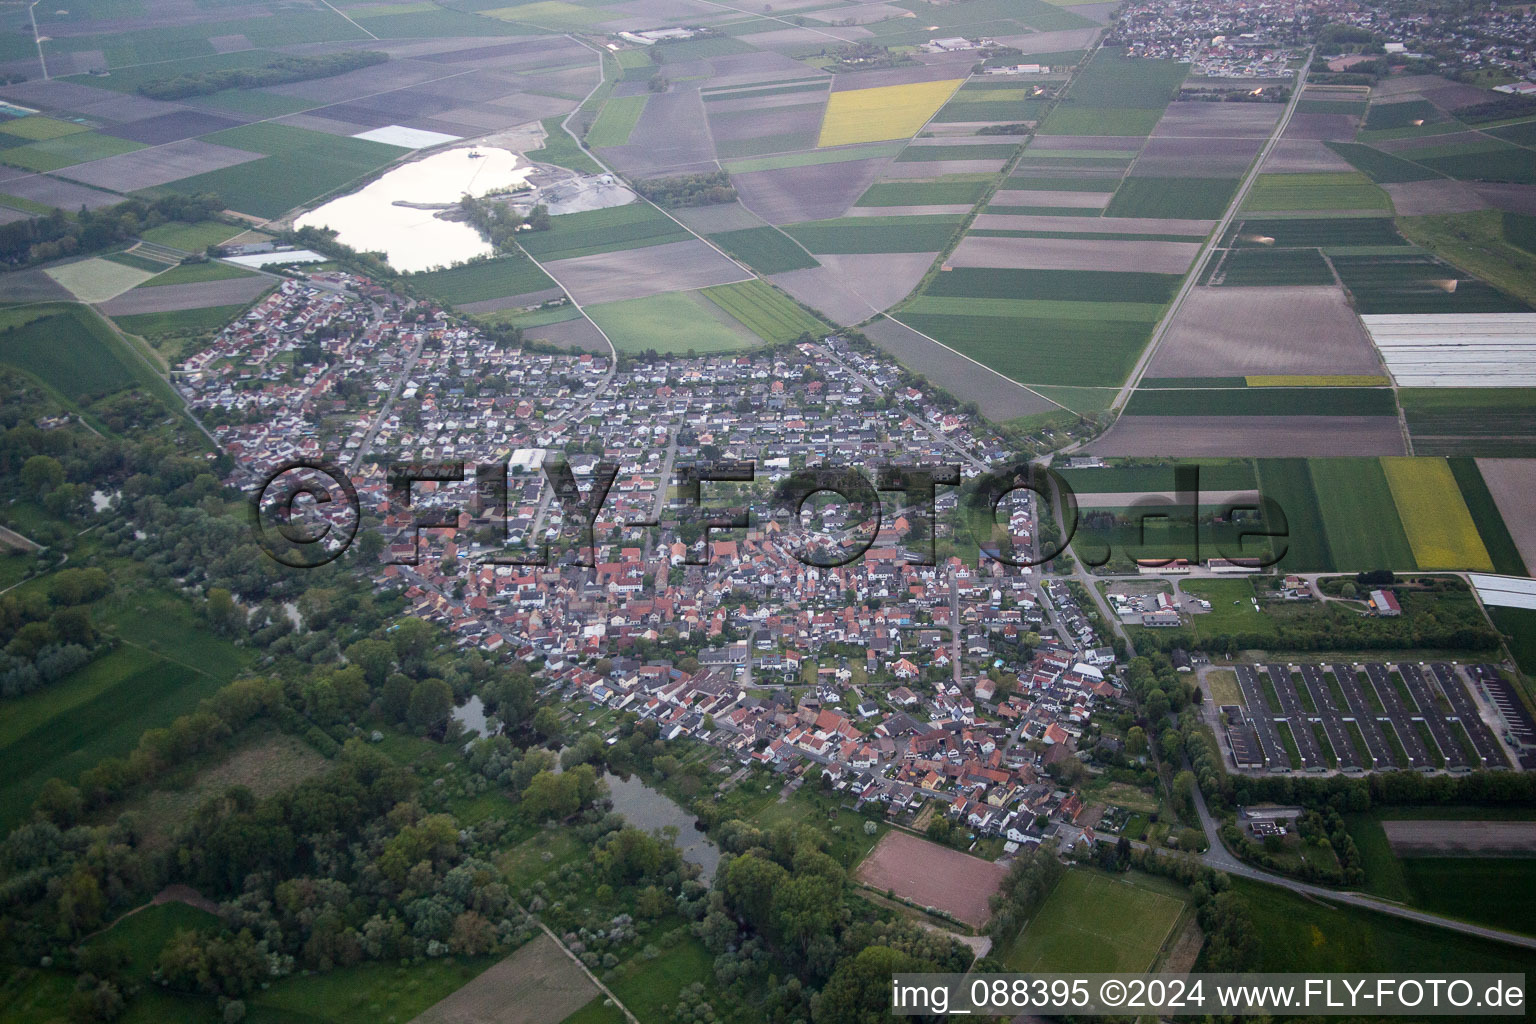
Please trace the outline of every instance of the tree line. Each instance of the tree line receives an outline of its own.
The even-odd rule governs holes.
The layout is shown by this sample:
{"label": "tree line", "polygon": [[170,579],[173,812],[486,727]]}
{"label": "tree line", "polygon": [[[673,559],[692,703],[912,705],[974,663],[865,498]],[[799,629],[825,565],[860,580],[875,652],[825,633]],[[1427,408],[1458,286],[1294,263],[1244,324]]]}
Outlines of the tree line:
{"label": "tree line", "polygon": [[232,68],[182,73],[170,78],[150,80],[139,85],[138,92],[147,97],[159,100],[172,100],[211,94],[229,89],[246,90],[329,77],[388,62],[389,54],[378,51],[341,51],[312,57],[295,56],[278,58],[256,67]]}

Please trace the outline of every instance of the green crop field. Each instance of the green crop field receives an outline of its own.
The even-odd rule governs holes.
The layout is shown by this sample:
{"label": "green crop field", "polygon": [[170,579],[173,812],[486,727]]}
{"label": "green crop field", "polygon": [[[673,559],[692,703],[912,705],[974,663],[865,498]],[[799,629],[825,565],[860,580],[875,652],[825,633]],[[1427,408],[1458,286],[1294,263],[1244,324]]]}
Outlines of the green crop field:
{"label": "green crop field", "polygon": [[1327,146],[1377,183],[1393,183],[1429,180],[1441,177],[1437,172],[1406,159],[1360,143],[1326,142]]}
{"label": "green crop field", "polygon": [[1329,172],[1293,174],[1260,174],[1246,198],[1244,209],[1258,211],[1375,209],[1391,210],[1390,198],[1366,176],[1357,172]]}
{"label": "green crop field", "polygon": [[1309,460],[1309,466],[1334,566],[1339,571],[1366,571],[1377,569],[1411,570],[1417,567],[1379,460],[1372,458],[1321,458]]}
{"label": "green crop field", "polygon": [[1102,108],[1079,106],[1064,103],[1055,107],[1038,128],[1039,135],[1092,136],[1148,136],[1156,126],[1162,115],[1161,109],[1134,108]]}
{"label": "green crop field", "polygon": [[409,275],[407,281],[424,292],[452,305],[471,303],[509,296],[527,294],[554,287],[554,283],[538,265],[520,252],[482,261],[473,262],[449,269]]}
{"label": "green crop field", "polygon": [[861,195],[855,205],[868,207],[888,206],[973,204],[984,195],[991,181],[986,178],[952,177],[923,181],[881,182],[873,185]]}
{"label": "green crop field", "polygon": [[529,159],[542,163],[547,163],[588,174],[601,173],[603,169],[589,154],[582,150],[575,140],[561,127],[562,117],[545,118],[541,123],[546,133],[544,148],[530,151]]}
{"label": "green crop field", "polygon": [[925,291],[928,295],[976,298],[1040,299],[1098,302],[1149,303],[1163,304],[1170,299],[1181,279],[1176,275],[1131,272],[1018,270],[999,268],[957,268],[937,275]]}
{"label": "green crop field", "polygon": [[1005,969],[1025,972],[1075,970],[1106,972],[1136,972],[1148,970],[1183,911],[1185,902],[1172,894],[1173,886],[1147,884],[1154,881],[1136,876],[1111,876],[1084,868],[1070,868],[1003,958]]}
{"label": "green crop field", "polygon": [[1426,100],[1410,100],[1401,102],[1385,103],[1372,103],[1364,126],[1368,130],[1377,130],[1416,126],[1416,122],[1426,122],[1440,120],[1442,116],[1437,108]]}
{"label": "green crop field", "polygon": [[1127,415],[1204,416],[1234,416],[1247,415],[1270,416],[1297,415],[1320,416],[1396,416],[1396,407],[1390,388],[1333,387],[1265,387],[1240,389],[1218,389],[1212,388],[1147,390],[1139,388],[1132,396],[1125,409]]}
{"label": "green crop field", "polygon": [[869,253],[936,252],[945,248],[952,240],[964,218],[958,215],[923,215],[899,217],[851,217],[786,225],[783,230],[812,253]]}
{"label": "green crop field", "polygon": [[[1536,157],[1530,149],[1500,143],[1486,147],[1456,147],[1456,151],[1434,156],[1416,156],[1417,160],[1427,167],[1452,177],[1465,180],[1530,184],[1536,183]],[[6,158],[13,151],[5,151]]]}
{"label": "green crop field", "polygon": [[1392,217],[1364,217],[1244,219],[1238,222],[1230,229],[1222,244],[1234,248],[1256,247],[1271,248],[1354,246],[1400,246],[1408,244],[1398,233]]}
{"label": "green crop field", "polygon": [[86,307],[76,304],[44,304],[0,313],[0,362],[36,376],[42,383],[70,401],[84,401],[142,382],[148,368],[142,368],[105,323]]}
{"label": "green crop field", "polygon": [[1426,254],[1408,253],[1402,256],[1333,256],[1332,262],[1340,278],[1354,297],[1357,312],[1364,314],[1453,313],[1462,312],[1529,312],[1527,305],[1444,262]]}
{"label": "green crop field", "polygon": [[972,316],[1017,319],[1082,320],[1153,324],[1160,318],[1163,308],[1161,304],[1124,302],[1100,303],[1084,301],[961,297],[925,294],[911,299],[901,308],[904,312],[914,314]]}
{"label": "green crop field", "polygon": [[1071,82],[1068,95],[1076,104],[1108,108],[1139,108],[1160,111],[1174,98],[1189,69],[1188,65],[1167,61],[1127,57],[1121,48],[1105,45],[1095,52],[1093,57]]}
{"label": "green crop field", "polygon": [[1536,435],[1536,389],[1518,388],[1403,388],[1399,395],[1410,432],[1415,438],[1439,435],[1499,437],[1513,435]]}
{"label": "green crop field", "polygon": [[18,147],[0,149],[0,161],[13,166],[41,172],[50,171],[145,148],[144,144],[94,132],[85,132],[51,138]]}
{"label": "green crop field", "polygon": [[1326,571],[1333,569],[1333,560],[1317,495],[1307,460],[1299,458],[1261,459],[1258,463],[1260,490],[1264,496],[1276,502],[1285,515],[1288,529],[1287,554],[1280,564],[1286,570],[1295,572]]}
{"label": "green crop field", "polygon": [[1459,457],[1447,459],[1451,470],[1496,572],[1507,575],[1528,576],[1528,569],[1474,459]]}
{"label": "green crop field", "polygon": [[937,146],[925,146],[909,145],[897,158],[898,162],[915,162],[946,160],[1002,160],[1012,155],[1013,151],[1023,140],[1018,138],[1003,137],[1008,141],[997,143],[978,143]]}
{"label": "green crop field", "polygon": [[1226,254],[1214,271],[1213,282],[1229,286],[1258,285],[1262,286],[1325,285],[1334,283],[1333,274],[1322,254],[1317,249],[1235,249]]}
{"label": "green crop field", "polygon": [[1105,217],[1130,217],[1216,219],[1221,217],[1238,184],[1235,178],[1193,178],[1131,177],[1122,183],[1105,211]]}
{"label": "green crop field", "polygon": [[1521,670],[1528,675],[1536,675],[1536,609],[1526,609],[1507,607],[1490,607],[1488,611],[1495,627],[1509,638],[1507,642],[1511,655]]}
{"label": "green crop field", "polygon": [[589,147],[619,146],[626,144],[646,104],[647,96],[610,97],[584,139]]}
{"label": "green crop field", "polygon": [[140,236],[144,241],[192,252],[201,252],[209,246],[222,243],[245,229],[241,226],[212,221],[203,221],[195,224],[180,222],[168,222],[141,232]]}
{"label": "green crop field", "polygon": [[1195,466],[1199,471],[1199,486],[1206,490],[1248,490],[1257,488],[1257,479],[1252,462],[1245,460],[1221,460],[1181,459],[1158,465],[1133,465],[1117,464],[1099,468],[1057,470],[1058,474],[1075,490],[1081,493],[1114,493],[1147,492],[1172,493],[1176,466]]}
{"label": "green crop field", "polygon": [[1025,190],[1111,192],[1115,190],[1120,180],[1118,176],[1053,176],[1035,171],[1027,173],[1015,173],[1004,182],[1003,188]]}
{"label": "green crop field", "polygon": [[765,341],[770,343],[792,341],[806,333],[818,338],[828,327],[768,284],[758,279],[703,289],[704,296]]}
{"label": "green crop field", "polygon": [[162,187],[182,194],[217,193],[232,209],[264,218],[275,218],[295,207],[339,189],[410,152],[403,148],[270,123],[255,123],[205,136],[203,141],[267,154],[264,158],[174,181]]}
{"label": "green crop field", "polygon": [[1283,889],[1235,878],[1232,887],[1249,905],[1260,950],[1256,970],[1279,972],[1373,972],[1410,970],[1424,972],[1462,970],[1529,972],[1536,970],[1536,954],[1524,949],[1358,908],[1330,905]]}
{"label": "green crop field", "polygon": [[607,335],[620,352],[640,352],[651,350],[661,353],[704,353],[732,351],[749,347],[753,341],[744,330],[734,330],[709,313],[699,297],[691,293],[666,293],[642,298],[587,306],[586,313]]}
{"label": "green crop field", "polygon": [[692,237],[688,232],[648,203],[639,202],[617,207],[560,215],[553,218],[551,230],[540,232],[523,232],[516,237],[526,251],[542,262],[681,241]]}
{"label": "green crop field", "polygon": [[[1460,213],[1420,216],[1400,219],[1400,229],[1407,238],[1453,265],[1471,273],[1506,293],[1529,304],[1536,304],[1536,252],[1521,233],[1524,222],[1516,215],[1494,210],[1482,210]],[[1519,244],[1521,238],[1527,241],[1526,247]],[[1516,237],[1509,237],[1512,228]]]}
{"label": "green crop field", "polygon": [[122,331],[139,336],[147,340],[168,363],[175,364],[184,355],[185,349],[199,338],[221,330],[245,309],[243,305],[224,305],[183,310],[115,316],[111,318]]}
{"label": "green crop field", "polygon": [[800,246],[778,229],[770,226],[763,226],[708,235],[708,239],[726,252],[764,274],[773,274],[819,266],[818,262]]}
{"label": "green crop field", "polygon": [[899,320],[1019,382],[1096,386],[1121,385],[1150,336],[1150,323],[1053,318],[1017,318],[899,313]]}

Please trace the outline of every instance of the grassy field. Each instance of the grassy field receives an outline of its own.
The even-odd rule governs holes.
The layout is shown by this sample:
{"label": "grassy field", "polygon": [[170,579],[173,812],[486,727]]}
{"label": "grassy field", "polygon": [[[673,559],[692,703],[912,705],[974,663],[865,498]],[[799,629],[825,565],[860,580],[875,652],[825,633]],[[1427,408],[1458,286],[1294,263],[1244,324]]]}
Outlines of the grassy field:
{"label": "grassy field", "polygon": [[561,215],[553,218],[550,231],[520,233],[518,240],[524,249],[540,261],[549,261],[686,240],[693,236],[648,203],[638,202],[622,206]]}
{"label": "grassy field", "polygon": [[1398,570],[1418,567],[1399,518],[1392,494],[1379,460],[1374,458],[1329,458],[1309,460],[1309,466],[1335,568],[1341,571],[1365,571],[1384,568]]}
{"label": "grassy field", "polygon": [[38,141],[63,137],[90,131],[88,126],[37,115],[7,120],[0,124],[0,132],[23,139]]}
{"label": "grassy field", "polygon": [[1334,566],[1312,477],[1306,459],[1264,459],[1259,461],[1260,488],[1264,496],[1277,502],[1285,515],[1288,527],[1288,553],[1280,564],[1288,571],[1328,571]]}
{"label": "grassy field", "polygon": [[452,305],[477,302],[508,296],[532,293],[554,287],[554,283],[539,266],[521,252],[447,269],[410,275],[407,280],[422,291]]}
{"label": "grassy field", "polygon": [[1105,211],[1105,217],[1128,217],[1217,219],[1221,217],[1238,184],[1237,178],[1199,178],[1129,177],[1122,183]]}
{"label": "grassy field", "polygon": [[1355,171],[1293,174],[1259,174],[1247,197],[1244,209],[1255,211],[1323,210],[1391,210],[1390,198],[1366,176]]}
{"label": "grassy field", "polygon": [[745,331],[735,331],[710,314],[694,293],[666,293],[642,298],[587,306],[586,313],[607,335],[618,350],[624,352],[640,352],[654,350],[660,353],[705,353],[731,351],[748,347],[752,344]]}
{"label": "grassy field", "polygon": [[1319,250],[1312,249],[1236,249],[1228,252],[1216,268],[1212,278],[1214,283],[1226,286],[1262,286],[1329,285],[1334,283],[1333,273]]}
{"label": "grassy field", "polygon": [[266,158],[185,178],[162,187],[184,194],[217,193],[234,210],[265,218],[274,218],[305,202],[338,189],[409,152],[403,148],[272,123],[253,123],[205,136],[207,142],[265,154]]}
{"label": "grassy field", "polygon": [[764,274],[773,274],[819,266],[818,262],[800,246],[778,229],[770,226],[763,226],[708,235],[708,239],[726,252]]}
{"label": "grassy field", "polygon": [[774,288],[761,280],[753,280],[703,289],[706,298],[768,343],[791,341],[806,333],[816,337],[829,328]]}
{"label": "grassy field", "polygon": [[1326,142],[1327,146],[1376,183],[1396,183],[1437,179],[1442,176],[1438,172],[1403,158],[1363,144],[1339,142]]}
{"label": "grassy field", "polygon": [[585,141],[591,147],[621,146],[626,144],[646,104],[647,96],[611,97],[604,105],[600,114],[588,132]]}
{"label": "grassy field", "polygon": [[1536,254],[1511,242],[1506,232],[1505,215],[1496,209],[1463,213],[1401,218],[1397,224],[1404,236],[1450,263],[1480,278],[1499,289],[1532,305],[1536,305]]}
{"label": "grassy field", "polygon": [[914,136],[951,96],[963,81],[957,80],[915,83],[834,92],[829,96],[817,146],[827,147],[904,138]]}
{"label": "grassy field", "polygon": [[1381,462],[1415,559],[1420,569],[1492,570],[1492,563],[1450,468],[1443,458],[1384,457]]}
{"label": "grassy field", "polygon": [[79,304],[39,304],[0,313],[0,362],[37,377],[47,387],[71,401],[82,401],[142,382],[138,367],[113,333],[95,314]]}
{"label": "grassy field", "polygon": [[1069,870],[1003,958],[1005,969],[1025,972],[1077,970],[1103,972],[1134,972],[1148,969],[1184,908],[1184,901],[1170,894],[1171,887],[1136,876],[1110,876],[1083,867]]}
{"label": "grassy field", "polygon": [[1254,882],[1234,878],[1232,887],[1250,905],[1260,949],[1258,970],[1284,972],[1476,970],[1526,972],[1536,970],[1536,957],[1530,951],[1364,910],[1332,905]]}
{"label": "grassy field", "polygon": [[1207,638],[1236,633],[1269,633],[1275,628],[1273,619],[1255,606],[1252,580],[1245,578],[1230,579],[1184,580],[1179,583],[1182,593],[1210,601],[1211,611],[1192,615],[1191,623],[1201,637]]}
{"label": "grassy field", "polygon": [[547,118],[541,122],[547,136],[543,148],[530,151],[529,158],[537,162],[551,164],[589,174],[601,173],[602,167],[585,152],[561,126],[562,117]]}
{"label": "grassy field", "polygon": [[193,224],[178,222],[168,222],[146,230],[139,235],[145,241],[193,252],[202,252],[207,246],[221,243],[241,232],[243,227],[214,221],[203,221]]}
{"label": "grassy field", "polygon": [[984,195],[990,183],[989,178],[956,176],[923,181],[880,182],[873,185],[860,196],[855,205],[864,207],[974,204]]}
{"label": "grassy field", "polygon": [[934,252],[943,250],[953,238],[964,218],[956,215],[924,215],[900,217],[851,217],[786,225],[783,230],[814,254]]}
{"label": "grassy field", "polygon": [[127,964],[125,971],[127,977],[140,983],[147,982],[158,961],[160,951],[179,929],[215,933],[220,929],[220,920],[213,914],[180,902],[168,902],[144,908],[124,917],[85,944],[89,949],[112,950],[122,955]]}

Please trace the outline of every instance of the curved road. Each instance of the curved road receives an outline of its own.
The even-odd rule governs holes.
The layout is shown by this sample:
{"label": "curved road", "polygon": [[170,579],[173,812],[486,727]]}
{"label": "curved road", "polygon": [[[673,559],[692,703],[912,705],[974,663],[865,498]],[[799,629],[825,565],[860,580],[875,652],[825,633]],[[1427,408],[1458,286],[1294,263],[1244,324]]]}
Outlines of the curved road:
{"label": "curved road", "polygon": [[1253,867],[1239,860],[1224,847],[1218,833],[1216,824],[1197,786],[1194,791],[1194,802],[1209,844],[1209,849],[1200,858],[1205,865],[1231,875],[1287,889],[1302,895],[1366,909],[1482,938],[1536,950],[1536,937],[1520,935],[1423,912],[1356,892],[1338,891],[1288,878]]}

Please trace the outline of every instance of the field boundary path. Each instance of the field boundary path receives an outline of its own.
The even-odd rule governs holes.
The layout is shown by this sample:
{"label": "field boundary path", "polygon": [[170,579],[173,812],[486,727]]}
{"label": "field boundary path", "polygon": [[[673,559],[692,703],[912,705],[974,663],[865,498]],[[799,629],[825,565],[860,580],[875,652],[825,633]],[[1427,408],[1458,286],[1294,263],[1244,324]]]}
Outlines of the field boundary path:
{"label": "field boundary path", "polygon": [[1301,98],[1309,71],[1314,47],[1308,51],[1305,61],[1294,82],[1292,95],[1284,111],[1248,170],[1219,222],[1208,237],[1180,287],[1155,329],[1130,375],[1117,393],[1110,406],[1117,419],[1140,381],[1187,296],[1197,284],[1213,252],[1223,238],[1244,202],[1261,169],[1287,128]]}
{"label": "field boundary path", "polygon": [[535,915],[519,905],[519,909],[545,933],[556,945],[589,979],[624,1015],[629,1024],[642,1024],[636,1016],[580,959],[577,955],[570,951],[555,933]]}

